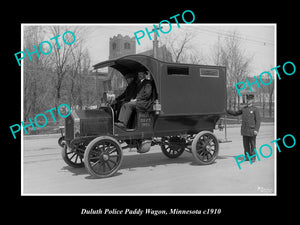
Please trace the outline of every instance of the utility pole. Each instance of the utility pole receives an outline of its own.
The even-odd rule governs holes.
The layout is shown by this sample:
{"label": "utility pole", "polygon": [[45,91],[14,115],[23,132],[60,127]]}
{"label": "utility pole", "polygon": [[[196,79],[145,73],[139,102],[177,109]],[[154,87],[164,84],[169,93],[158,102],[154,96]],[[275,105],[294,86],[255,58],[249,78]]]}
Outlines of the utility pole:
{"label": "utility pole", "polygon": [[[154,58],[158,58],[158,45],[157,34],[155,31],[154,35],[153,48],[153,56]],[[156,27],[157,30],[160,28]],[[151,30],[154,31],[154,29]],[[162,26],[161,29],[163,28]]]}

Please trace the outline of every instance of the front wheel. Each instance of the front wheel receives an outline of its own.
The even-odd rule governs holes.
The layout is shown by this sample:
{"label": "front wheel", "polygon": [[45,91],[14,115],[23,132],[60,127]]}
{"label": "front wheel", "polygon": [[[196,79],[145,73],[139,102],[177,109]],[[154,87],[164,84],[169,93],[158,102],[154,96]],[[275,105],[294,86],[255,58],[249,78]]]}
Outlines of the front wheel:
{"label": "front wheel", "polygon": [[88,145],[84,154],[84,163],[87,170],[91,175],[95,177],[102,178],[108,177],[114,175],[118,170],[121,164],[123,157],[122,147],[120,145],[117,140],[111,137],[107,136],[103,136],[96,138],[92,141]]}
{"label": "front wheel", "polygon": [[208,131],[200,131],[195,137],[192,143],[192,153],[197,162],[198,162],[205,165],[210,164],[214,162],[218,155],[219,150],[219,146],[218,141],[216,137],[212,132]]}

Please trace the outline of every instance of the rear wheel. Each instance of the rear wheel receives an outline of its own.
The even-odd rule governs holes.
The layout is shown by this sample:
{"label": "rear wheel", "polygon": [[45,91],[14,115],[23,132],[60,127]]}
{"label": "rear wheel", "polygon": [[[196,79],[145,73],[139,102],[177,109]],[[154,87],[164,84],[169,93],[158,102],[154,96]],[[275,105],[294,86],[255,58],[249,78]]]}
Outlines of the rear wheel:
{"label": "rear wheel", "polygon": [[[80,147],[84,148],[84,146],[78,146],[78,148],[68,148],[66,143],[63,140],[61,144],[62,147],[61,154],[64,161],[70,166],[74,168],[79,168],[84,167],[83,156],[82,151],[79,150],[81,150]],[[84,149],[83,150],[84,152]]]}
{"label": "rear wheel", "polygon": [[214,162],[218,155],[219,150],[219,146],[218,141],[216,137],[212,132],[208,131],[200,131],[195,137],[192,143],[192,153],[197,162],[198,162],[205,165],[210,164]]}
{"label": "rear wheel", "polygon": [[120,145],[117,140],[111,137],[107,136],[102,136],[95,139],[89,143],[84,154],[84,164],[86,168],[91,175],[95,177],[102,178],[108,177],[114,175],[118,170],[121,164],[123,158],[123,154],[122,149]]}
{"label": "rear wheel", "polygon": [[162,138],[161,149],[164,155],[165,155],[170,158],[176,158],[180,156],[184,151],[186,147],[186,142],[184,138],[181,138],[177,136],[172,136],[170,137],[164,137]]}
{"label": "rear wheel", "polygon": [[63,147],[63,141],[65,140],[65,136],[61,136],[58,140],[58,142],[59,146]]}

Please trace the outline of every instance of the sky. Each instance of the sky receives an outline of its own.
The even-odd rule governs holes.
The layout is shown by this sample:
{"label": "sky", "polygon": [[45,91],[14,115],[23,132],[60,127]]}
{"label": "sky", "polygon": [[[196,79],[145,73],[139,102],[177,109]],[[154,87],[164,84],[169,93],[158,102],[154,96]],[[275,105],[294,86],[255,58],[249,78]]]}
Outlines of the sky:
{"label": "sky", "polygon": [[[213,47],[220,37],[221,40],[227,36],[228,36],[229,32],[236,31],[238,35],[242,49],[247,57],[252,57],[250,68],[252,73],[246,76],[255,76],[264,71],[268,71],[275,66],[276,50],[276,26],[273,24],[194,24],[180,24],[180,28],[178,28],[176,23],[174,23],[170,32],[165,34],[159,32],[158,40],[160,45],[167,38],[174,38],[181,39],[186,32],[191,33],[193,37],[190,44],[191,48],[202,55],[207,64],[212,64],[211,56]],[[88,28],[86,45],[89,51],[92,65],[108,59],[109,53],[109,38],[119,34],[125,36],[134,37],[134,33],[140,30],[145,31],[145,36],[140,41],[140,45],[136,44],[136,51],[137,53],[152,49],[152,40],[149,40],[145,30],[146,26],[149,30],[153,30],[153,24],[99,24],[97,25],[93,24]],[[163,24],[164,29],[170,30],[168,24]]]}
{"label": "sky", "polygon": [[[213,65],[211,58],[214,46],[217,42],[219,37],[221,41],[227,37],[229,33],[235,31],[240,41],[241,48],[246,56],[251,58],[250,70],[251,74],[247,74],[247,76],[256,76],[265,71],[270,71],[270,69],[276,66],[275,58],[276,58],[276,24],[207,24],[193,23],[191,24],[179,23],[180,27],[175,23],[171,23],[172,28],[169,33],[163,33],[159,31],[158,41],[160,46],[168,39],[172,39],[179,40],[183,38],[186,33],[192,34],[192,38],[189,44],[189,51],[193,51],[194,54],[199,54],[203,59],[205,64]],[[83,24],[37,24],[41,26],[59,25],[64,26],[85,26],[85,31],[84,36],[85,40],[85,44],[89,52],[92,65],[109,59],[109,39],[114,36],[120,34],[124,36],[134,37],[134,33],[143,30],[146,35],[140,40],[140,45],[136,44],[136,53],[143,52],[153,48],[153,44],[146,33],[145,28],[152,30],[155,23],[141,24]],[[170,29],[168,23],[163,23],[162,26],[165,31]],[[44,38],[49,39],[51,34],[48,32]],[[24,24],[29,26],[35,24]],[[153,39],[154,34],[150,35]]]}

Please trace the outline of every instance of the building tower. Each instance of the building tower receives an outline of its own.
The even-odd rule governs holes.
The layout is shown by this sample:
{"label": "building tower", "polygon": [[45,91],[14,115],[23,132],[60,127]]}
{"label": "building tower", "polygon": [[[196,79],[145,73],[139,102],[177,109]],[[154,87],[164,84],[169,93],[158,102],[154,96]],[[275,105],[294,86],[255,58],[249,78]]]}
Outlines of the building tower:
{"label": "building tower", "polygon": [[136,41],[134,37],[130,38],[128,35],[124,36],[121,35],[121,34],[117,34],[119,35],[115,36],[109,40],[109,59],[111,59],[121,57],[126,55],[135,54],[136,54]]}
{"label": "building tower", "polygon": [[[136,54],[136,40],[133,36],[131,39],[128,35],[124,36],[120,34],[109,39],[109,59],[112,59],[132,54]],[[123,77],[120,73],[112,68],[108,67],[108,76],[110,77],[111,83],[111,88],[115,93],[125,88],[125,85]]]}

